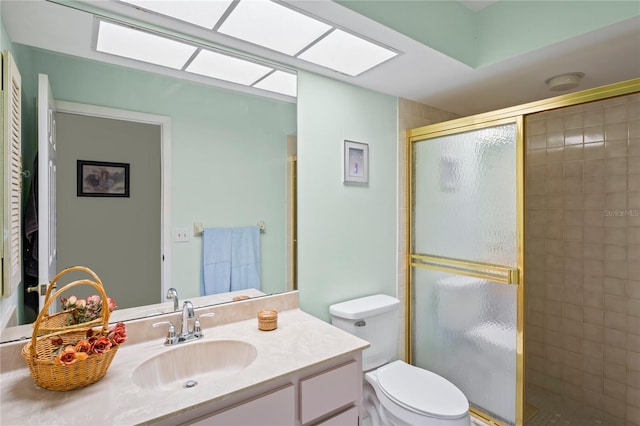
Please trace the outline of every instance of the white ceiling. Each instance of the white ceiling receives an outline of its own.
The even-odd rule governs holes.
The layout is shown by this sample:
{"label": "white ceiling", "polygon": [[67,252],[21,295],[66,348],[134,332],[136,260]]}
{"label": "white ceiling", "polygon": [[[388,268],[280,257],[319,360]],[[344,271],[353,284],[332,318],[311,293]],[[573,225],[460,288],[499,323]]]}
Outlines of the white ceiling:
{"label": "white ceiling", "polygon": [[[462,115],[470,115],[551,97],[567,92],[550,92],[544,83],[547,78],[566,72],[582,72],[586,75],[577,91],[640,77],[640,16],[486,66],[473,68],[446,55],[329,0],[286,0],[289,4],[302,11],[388,46],[404,54],[356,77],[347,76],[301,60],[220,34],[136,10],[121,3],[103,0],[90,2],[90,6],[96,6],[175,31],[186,33],[193,37],[275,63],[285,68],[304,70],[323,75],[391,95],[410,99]],[[12,41],[97,59],[124,64],[117,58],[101,56],[91,50],[89,41],[93,35],[93,21],[82,14],[60,5],[39,1],[17,2],[2,0],[2,18]],[[478,10],[491,5],[496,1],[462,1],[470,10]],[[37,36],[32,33],[35,27],[41,33]],[[244,90],[233,86],[225,85],[230,88]]]}

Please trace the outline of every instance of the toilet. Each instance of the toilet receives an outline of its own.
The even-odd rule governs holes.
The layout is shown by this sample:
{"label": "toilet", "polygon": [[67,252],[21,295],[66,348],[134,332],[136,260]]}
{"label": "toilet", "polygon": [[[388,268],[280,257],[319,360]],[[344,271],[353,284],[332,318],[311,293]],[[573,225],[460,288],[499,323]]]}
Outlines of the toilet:
{"label": "toilet", "polygon": [[396,361],[400,303],[398,299],[387,295],[377,294],[343,302],[330,306],[331,321],[333,325],[369,342],[371,346],[363,352],[363,404],[369,415],[372,426],[467,426],[471,424],[468,400],[458,388],[446,379],[432,372],[408,364],[400,360]]}

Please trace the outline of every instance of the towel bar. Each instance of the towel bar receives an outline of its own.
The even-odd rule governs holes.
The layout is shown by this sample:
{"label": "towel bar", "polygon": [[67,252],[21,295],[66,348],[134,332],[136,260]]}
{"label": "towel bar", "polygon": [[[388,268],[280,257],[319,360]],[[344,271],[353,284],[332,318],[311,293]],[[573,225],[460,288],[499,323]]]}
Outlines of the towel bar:
{"label": "towel bar", "polygon": [[[203,224],[200,222],[194,222],[193,227],[194,238],[195,237],[202,237],[204,229]],[[260,234],[264,234],[266,233],[265,224],[264,220],[260,220],[257,222],[257,226],[259,229]]]}

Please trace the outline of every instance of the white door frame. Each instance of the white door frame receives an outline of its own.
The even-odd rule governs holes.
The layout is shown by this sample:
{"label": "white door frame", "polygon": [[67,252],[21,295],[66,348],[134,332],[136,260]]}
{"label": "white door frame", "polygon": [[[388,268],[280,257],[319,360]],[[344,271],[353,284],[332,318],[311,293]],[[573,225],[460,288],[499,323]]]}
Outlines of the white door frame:
{"label": "white door frame", "polygon": [[166,301],[167,290],[171,287],[171,234],[170,230],[171,216],[171,117],[86,104],[63,101],[56,101],[57,112],[128,121],[149,124],[159,125],[161,129],[161,231],[161,272],[161,300]]}

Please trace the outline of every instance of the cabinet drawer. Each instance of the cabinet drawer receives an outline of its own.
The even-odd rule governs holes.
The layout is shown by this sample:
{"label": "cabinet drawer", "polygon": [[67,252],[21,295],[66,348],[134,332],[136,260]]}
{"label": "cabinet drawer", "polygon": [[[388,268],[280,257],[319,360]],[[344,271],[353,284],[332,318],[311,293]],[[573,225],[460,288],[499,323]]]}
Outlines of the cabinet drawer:
{"label": "cabinet drawer", "polygon": [[249,401],[215,414],[204,416],[189,424],[200,426],[210,425],[233,426],[259,425],[264,426],[274,426],[291,425],[295,424],[295,389],[292,384],[286,387],[257,397]]}
{"label": "cabinet drawer", "polygon": [[353,361],[346,364],[305,379],[300,381],[300,419],[303,424],[311,421],[332,411],[346,406],[355,402],[359,394],[359,390],[362,385],[362,373],[358,367],[357,362]]}
{"label": "cabinet drawer", "polygon": [[345,411],[322,422],[316,424],[315,426],[358,426],[359,415],[358,412],[358,408],[354,406],[346,411]]}

